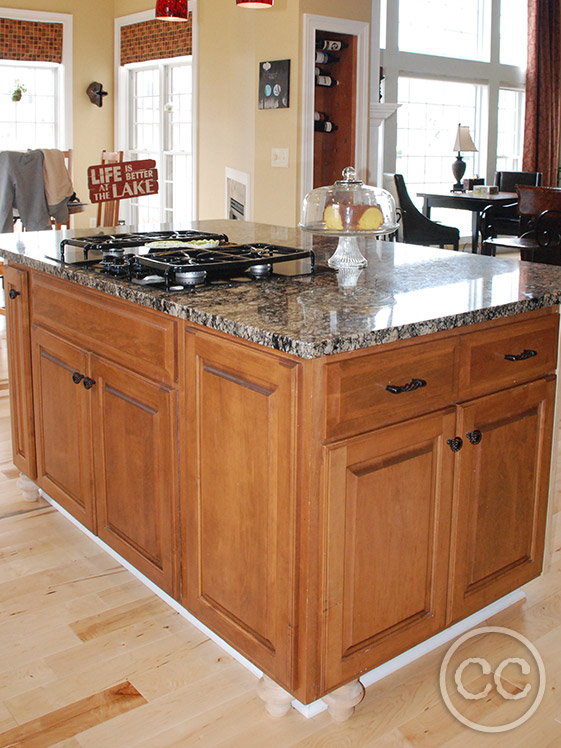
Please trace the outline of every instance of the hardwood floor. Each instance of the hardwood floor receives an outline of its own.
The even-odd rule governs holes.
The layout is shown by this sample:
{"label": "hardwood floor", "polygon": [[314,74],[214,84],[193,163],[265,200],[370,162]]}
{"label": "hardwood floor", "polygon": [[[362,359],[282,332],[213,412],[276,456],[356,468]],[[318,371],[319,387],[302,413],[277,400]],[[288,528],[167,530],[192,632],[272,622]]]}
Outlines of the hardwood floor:
{"label": "hardwood floor", "polygon": [[[488,624],[508,627],[525,635],[536,646],[545,663],[547,681],[544,700],[534,716],[512,731],[491,735],[474,731],[454,719],[443,702],[438,685],[439,668],[449,643],[367,689],[366,697],[348,723],[335,724],[326,712],[308,720],[294,710],[278,721],[269,717],[256,694],[256,678],[170,608],[42,499],[38,504],[24,502],[16,485],[18,474],[11,462],[8,392],[0,387],[0,746],[78,748],[185,748],[189,746],[257,748],[343,748],[365,746],[376,748],[461,748],[471,746],[547,747],[561,746],[561,704],[558,695],[561,684],[561,513],[555,515],[548,573],[526,586],[527,601],[496,615]],[[495,694],[470,704],[471,720],[503,708]],[[0,336],[0,381],[5,370],[5,347]],[[490,638],[479,643],[484,654],[494,647]]]}

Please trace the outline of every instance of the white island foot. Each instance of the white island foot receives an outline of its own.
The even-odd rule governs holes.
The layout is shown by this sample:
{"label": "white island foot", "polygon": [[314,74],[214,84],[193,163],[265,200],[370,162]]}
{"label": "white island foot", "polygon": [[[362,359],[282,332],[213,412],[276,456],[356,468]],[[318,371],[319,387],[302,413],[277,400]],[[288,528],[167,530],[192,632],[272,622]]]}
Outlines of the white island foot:
{"label": "white island foot", "polygon": [[35,483],[28,478],[25,474],[22,473],[21,472],[16,484],[18,488],[22,493],[25,501],[38,501],[40,496],[38,488]]}
{"label": "white island foot", "polygon": [[343,722],[349,719],[354,712],[355,706],[359,704],[364,697],[365,688],[357,678],[323,697],[323,701],[327,706],[332,719],[337,722]]}

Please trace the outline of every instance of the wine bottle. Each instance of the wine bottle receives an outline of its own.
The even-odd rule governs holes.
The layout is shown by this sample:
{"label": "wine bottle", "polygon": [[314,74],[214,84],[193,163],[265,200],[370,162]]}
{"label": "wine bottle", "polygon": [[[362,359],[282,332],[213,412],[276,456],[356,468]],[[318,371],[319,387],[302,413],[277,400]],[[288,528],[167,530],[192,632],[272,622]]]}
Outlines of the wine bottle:
{"label": "wine bottle", "polygon": [[336,79],[331,76],[327,75],[316,75],[315,81],[318,86],[330,87],[339,85],[339,83]]}
{"label": "wine bottle", "polygon": [[315,60],[316,64],[326,64],[339,61],[338,58],[334,57],[326,52],[318,50],[316,50],[315,56]]}
{"label": "wine bottle", "polygon": [[314,112],[314,120],[317,121],[324,121],[328,120],[328,118],[327,113],[315,111],[317,112]]}
{"label": "wine bottle", "polygon": [[323,50],[334,52],[338,52],[348,47],[348,43],[344,41],[340,40],[320,39],[316,39],[316,48]]}
{"label": "wine bottle", "polygon": [[323,121],[314,121],[314,130],[321,132],[328,132],[326,133],[332,132],[338,129],[337,125],[328,120]]}

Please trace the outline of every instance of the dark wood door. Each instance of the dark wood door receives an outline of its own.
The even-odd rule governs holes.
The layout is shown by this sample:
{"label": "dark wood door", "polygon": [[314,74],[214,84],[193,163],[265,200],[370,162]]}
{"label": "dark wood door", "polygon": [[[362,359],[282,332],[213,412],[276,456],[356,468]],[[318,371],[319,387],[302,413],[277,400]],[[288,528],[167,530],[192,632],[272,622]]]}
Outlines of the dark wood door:
{"label": "dark wood door", "polygon": [[326,448],[327,488],[325,518],[324,625],[324,671],[322,691],[331,689],[372,668],[436,633],[445,626],[451,507],[454,456],[446,442],[454,433],[455,415],[451,409],[408,421]]}
{"label": "dark wood door", "polygon": [[91,389],[93,416],[97,529],[99,537],[165,591],[174,597],[178,597],[178,521],[177,394],[174,389],[155,384],[129,371],[92,356],[91,363],[91,376],[95,383]]}
{"label": "dark wood door", "polygon": [[555,383],[552,377],[475,400],[458,409],[458,433],[465,443],[456,458],[459,477],[455,501],[450,592],[449,620],[453,621],[463,618],[522,585],[539,574],[542,567],[549,480]]}
{"label": "dark wood door", "polygon": [[86,351],[33,324],[32,331],[33,382],[37,444],[37,482],[41,488],[89,529],[95,531],[93,510],[92,457],[90,427],[90,394],[82,384],[87,373],[88,359]]}
{"label": "dark wood door", "polygon": [[201,334],[188,333],[188,409],[182,432],[183,448],[190,461],[188,491],[183,503],[182,520],[183,604],[202,621],[281,684],[294,689],[295,669],[294,641],[295,637],[296,561],[295,500],[295,438],[298,366],[236,344]]}
{"label": "dark wood door", "polygon": [[10,405],[11,411],[12,443],[13,460],[16,467],[31,479],[35,479],[37,475],[36,466],[31,367],[31,354],[28,279],[27,271],[4,264],[4,290],[6,301],[6,324],[8,352]]}

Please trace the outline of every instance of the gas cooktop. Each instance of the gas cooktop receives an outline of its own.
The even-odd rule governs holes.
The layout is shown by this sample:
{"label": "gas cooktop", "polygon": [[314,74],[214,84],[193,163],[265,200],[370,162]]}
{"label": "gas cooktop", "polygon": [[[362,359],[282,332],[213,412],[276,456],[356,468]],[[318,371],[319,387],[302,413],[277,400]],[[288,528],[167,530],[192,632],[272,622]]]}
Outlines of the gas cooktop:
{"label": "gas cooktop", "polygon": [[272,275],[307,275],[314,271],[314,258],[312,250],[303,250],[264,243],[232,244],[226,235],[188,230],[114,235],[102,235],[64,239],[60,245],[60,260],[66,264],[86,268],[91,271],[140,285],[162,288],[168,291],[180,291],[204,285],[231,282],[246,282],[257,279],[265,279]]}

